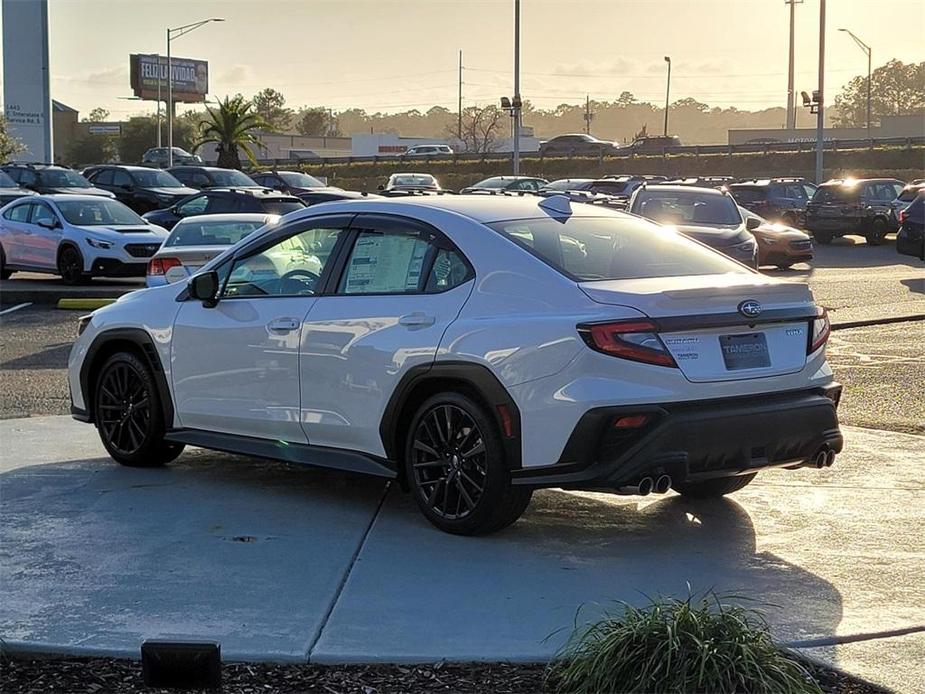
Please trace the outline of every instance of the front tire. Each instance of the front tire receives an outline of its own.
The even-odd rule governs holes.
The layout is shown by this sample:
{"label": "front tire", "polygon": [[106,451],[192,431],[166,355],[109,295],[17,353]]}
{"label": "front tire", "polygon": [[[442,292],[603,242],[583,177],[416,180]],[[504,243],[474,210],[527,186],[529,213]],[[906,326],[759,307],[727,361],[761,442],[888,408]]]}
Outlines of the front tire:
{"label": "front tire", "polygon": [[112,458],[122,465],[137,467],[153,467],[162,465],[176,458],[183,451],[184,445],[164,441],[166,428],[158,390],[149,368],[139,357],[130,352],[119,352],[110,357],[100,370],[94,390],[96,423],[102,443]]}
{"label": "front tire", "polygon": [[70,245],[66,245],[59,250],[57,266],[58,273],[66,284],[71,285],[81,284],[89,278],[84,274],[83,265],[83,259],[78,249]]}
{"label": "front tire", "polygon": [[817,232],[813,232],[813,236],[815,240],[819,243],[823,245],[830,245],[835,235],[831,232],[819,231]]}
{"label": "front tire", "polygon": [[740,490],[746,486],[756,477],[756,473],[743,475],[710,479],[699,482],[679,482],[672,485],[673,489],[683,496],[700,499],[717,498]]}
{"label": "front tire", "polygon": [[406,478],[420,510],[433,525],[448,533],[463,535],[479,535],[495,532],[515,522],[526,509],[532,496],[532,489],[513,486],[497,424],[481,405],[469,397],[458,393],[442,393],[431,397],[420,406],[412,420],[405,448],[405,466]]}
{"label": "front tire", "polygon": [[870,231],[865,235],[869,246],[878,246],[884,243],[888,231],[886,222],[882,219],[878,218],[872,221]]}

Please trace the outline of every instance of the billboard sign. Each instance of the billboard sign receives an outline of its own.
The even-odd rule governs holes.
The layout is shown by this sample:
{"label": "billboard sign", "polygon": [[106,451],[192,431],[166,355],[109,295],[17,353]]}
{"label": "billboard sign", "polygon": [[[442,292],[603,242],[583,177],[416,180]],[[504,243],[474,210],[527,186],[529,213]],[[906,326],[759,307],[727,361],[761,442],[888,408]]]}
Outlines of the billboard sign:
{"label": "billboard sign", "polygon": [[122,126],[118,123],[92,123],[88,125],[88,133],[92,135],[122,135]]}
{"label": "billboard sign", "polygon": [[21,141],[26,149],[13,157],[17,160],[51,162],[53,157],[51,103],[49,84],[48,9],[46,0],[23,2],[16,0],[2,0],[3,88],[4,113],[10,133]]}
{"label": "billboard sign", "polygon": [[[158,96],[158,87],[160,82],[160,99],[167,100],[167,57],[144,54],[130,54],[130,85],[135,96],[145,100],[156,100]],[[170,70],[172,74],[173,98],[174,102],[204,102],[208,89],[208,62],[200,60],[172,57]]]}

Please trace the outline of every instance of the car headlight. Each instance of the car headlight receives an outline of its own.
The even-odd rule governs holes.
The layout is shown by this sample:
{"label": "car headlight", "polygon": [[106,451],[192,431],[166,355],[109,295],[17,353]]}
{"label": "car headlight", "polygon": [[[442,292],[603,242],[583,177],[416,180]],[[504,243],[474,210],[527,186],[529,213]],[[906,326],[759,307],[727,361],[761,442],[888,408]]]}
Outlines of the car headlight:
{"label": "car headlight", "polygon": [[755,247],[755,242],[752,240],[749,240],[730,246],[730,249],[736,252],[743,253],[750,253],[754,251]]}
{"label": "car headlight", "polygon": [[106,250],[112,248],[113,244],[112,242],[94,238],[90,237],[87,237],[86,240],[89,245],[95,248],[102,249]]}
{"label": "car headlight", "polygon": [[157,193],[156,198],[161,202],[169,203],[173,200],[173,196],[168,194],[158,194]]}

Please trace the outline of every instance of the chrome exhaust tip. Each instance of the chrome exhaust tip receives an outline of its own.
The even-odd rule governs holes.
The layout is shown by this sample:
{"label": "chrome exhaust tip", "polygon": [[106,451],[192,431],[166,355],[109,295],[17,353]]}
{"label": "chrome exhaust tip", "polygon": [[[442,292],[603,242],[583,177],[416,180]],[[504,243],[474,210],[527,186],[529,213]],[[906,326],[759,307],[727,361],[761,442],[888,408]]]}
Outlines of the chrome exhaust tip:
{"label": "chrome exhaust tip", "polygon": [[825,466],[830,467],[834,464],[836,455],[835,451],[830,449],[826,454]]}
{"label": "chrome exhaust tip", "polygon": [[672,481],[670,476],[666,475],[661,475],[656,480],[654,484],[653,491],[659,494],[664,494],[668,492],[671,487]]}
{"label": "chrome exhaust tip", "polygon": [[822,468],[826,466],[827,455],[828,451],[827,447],[824,446],[814,455],[813,460],[813,464],[818,468]]}
{"label": "chrome exhaust tip", "polygon": [[643,496],[647,496],[652,492],[653,488],[653,482],[652,478],[648,477],[643,477],[639,482],[637,486],[637,494]]}

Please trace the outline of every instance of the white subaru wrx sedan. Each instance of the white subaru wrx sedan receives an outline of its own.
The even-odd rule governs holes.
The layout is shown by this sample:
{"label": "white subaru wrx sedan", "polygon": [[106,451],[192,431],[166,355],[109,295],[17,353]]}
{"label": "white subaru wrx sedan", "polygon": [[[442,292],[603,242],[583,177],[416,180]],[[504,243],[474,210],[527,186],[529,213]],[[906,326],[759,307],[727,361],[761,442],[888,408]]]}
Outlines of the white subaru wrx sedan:
{"label": "white subaru wrx sedan", "polygon": [[[73,415],[97,426],[104,446],[118,463],[137,466],[162,465],[191,445],[393,478],[412,493],[427,520],[448,533],[473,534],[497,531],[523,514],[535,488],[591,489],[626,494],[677,493],[711,498],[742,489],[762,469],[830,466],[843,444],[836,413],[841,390],[824,358],[829,323],[805,284],[772,280],[682,235],[632,215],[554,197],[419,196],[399,199],[331,202],[289,214],[215,258],[187,282],[135,292],[83,319],[68,365]],[[282,267],[276,260],[282,247],[311,249]]]}

